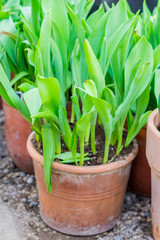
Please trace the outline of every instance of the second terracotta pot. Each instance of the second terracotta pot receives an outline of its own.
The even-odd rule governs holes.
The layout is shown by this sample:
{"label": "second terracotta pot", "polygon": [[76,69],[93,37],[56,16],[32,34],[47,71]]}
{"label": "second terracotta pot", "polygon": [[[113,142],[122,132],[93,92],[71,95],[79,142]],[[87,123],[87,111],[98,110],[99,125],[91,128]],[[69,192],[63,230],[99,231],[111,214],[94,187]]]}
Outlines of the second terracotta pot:
{"label": "second terracotta pot", "polygon": [[32,174],[34,173],[33,162],[31,158],[28,153],[26,146],[27,139],[32,130],[31,131],[30,125],[22,116],[18,111],[10,106],[4,101],[3,102],[3,106],[5,121],[5,132],[6,144],[8,151],[9,154],[12,160],[18,168],[22,171],[26,173]]}
{"label": "second terracotta pot", "polygon": [[147,126],[143,127],[136,137],[137,140],[139,145],[139,150],[137,155],[132,165],[129,181],[128,186],[130,190],[138,194],[143,196],[150,197],[151,195],[151,172],[146,156],[146,127]]}
{"label": "second terracotta pot", "polygon": [[93,235],[104,232],[114,227],[121,215],[122,208],[130,171],[132,162],[138,151],[138,146],[136,142],[134,142],[134,147],[132,153],[130,153],[126,159],[103,165],[82,167],[58,163],[54,162],[52,166],[52,174],[51,174],[53,186],[52,192],[50,195],[47,190],[44,179],[44,165],[43,156],[39,154],[33,146],[31,141],[33,136],[33,132],[27,142],[28,151],[33,159],[40,203],[40,211],[42,219],[52,228],[66,234],[82,236]]}
{"label": "second terracotta pot", "polygon": [[160,240],[160,132],[157,128],[160,124],[160,117],[158,111],[158,109],[155,109],[150,115],[148,119],[147,128],[147,136],[146,149],[146,153],[149,164],[151,168],[152,188],[152,200],[151,198],[152,206],[152,211],[151,209],[152,215],[152,229],[154,237],[156,240]]}
{"label": "second terracotta pot", "polygon": [[0,95],[0,111],[2,108],[2,99]]}

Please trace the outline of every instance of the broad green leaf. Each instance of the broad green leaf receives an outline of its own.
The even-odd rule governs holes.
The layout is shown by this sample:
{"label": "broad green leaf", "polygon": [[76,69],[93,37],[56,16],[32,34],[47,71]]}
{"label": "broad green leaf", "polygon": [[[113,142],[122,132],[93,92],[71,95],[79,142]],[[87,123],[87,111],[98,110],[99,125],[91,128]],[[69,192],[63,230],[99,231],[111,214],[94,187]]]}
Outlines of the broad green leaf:
{"label": "broad green leaf", "polygon": [[38,75],[44,76],[44,74],[43,61],[40,49],[38,45],[37,45],[35,53],[35,70],[36,74],[34,75],[40,74]]}
{"label": "broad green leaf", "polygon": [[31,4],[32,8],[31,6],[32,14],[32,26],[37,36],[39,36],[40,28],[40,1],[38,0],[31,0]]}
{"label": "broad green leaf", "polygon": [[71,140],[71,149],[72,155],[76,165],[77,165],[77,160],[76,155],[77,157],[76,153],[77,155],[77,141],[76,128],[76,124],[75,126],[72,133]]}
{"label": "broad green leaf", "polygon": [[58,117],[60,102],[60,86],[58,80],[55,78],[45,78],[38,75],[37,78],[37,82],[38,88],[40,95],[42,103],[48,110],[53,111]]}
{"label": "broad green leaf", "polygon": [[89,95],[93,97],[97,97],[97,90],[95,84],[92,80],[86,80],[83,85],[84,85],[84,87],[86,91]]}
{"label": "broad green leaf", "polygon": [[28,75],[28,72],[23,71],[23,72],[18,73],[11,81],[11,86],[12,86],[18,81],[24,77]]}
{"label": "broad green leaf", "polygon": [[67,71],[67,75],[65,83],[65,92],[71,88],[73,80],[71,79],[73,79],[72,72],[71,71]]}
{"label": "broad green leaf", "polygon": [[155,77],[154,88],[154,92],[157,102],[158,103],[160,91],[160,71],[158,68],[155,72]]}
{"label": "broad green leaf", "polygon": [[[59,163],[67,164],[71,164],[75,162],[73,158],[70,158],[70,159],[59,161]],[[89,158],[85,158],[84,156],[84,161],[87,161],[91,159]],[[77,159],[77,163],[81,162],[80,161],[80,159]]]}
{"label": "broad green leaf", "polygon": [[85,54],[88,70],[90,77],[94,82],[96,86],[98,94],[98,96],[102,96],[101,95],[105,86],[105,80],[99,63],[88,41],[89,40],[85,40],[84,43],[84,48]]}
{"label": "broad green leaf", "polygon": [[46,12],[50,9],[51,9],[52,19],[63,36],[65,40],[66,44],[68,44],[69,40],[69,25],[67,13],[65,5],[65,1],[63,0],[42,0],[42,5],[44,12]]}
{"label": "broad green leaf", "polygon": [[76,94],[74,94],[71,98],[73,104],[76,117],[77,121],[81,118],[81,111],[80,110],[78,98]]}
{"label": "broad green leaf", "polygon": [[[144,74],[141,79],[138,79],[136,76],[132,81],[132,83],[129,83],[130,85],[130,89],[129,93],[126,92],[127,97],[130,94],[134,94],[134,91],[136,91],[135,96],[135,98],[138,98],[142,93],[145,89],[151,79],[153,67],[153,51],[152,47],[147,40],[143,37],[142,37],[134,47],[129,55],[129,56],[127,59],[125,67],[125,88],[128,89],[127,87],[128,85],[128,80],[130,79],[130,76],[135,63],[138,61],[136,60],[142,58],[141,64],[143,64],[148,63],[148,67],[147,65],[143,68],[147,68],[144,73]],[[144,50],[145,48],[145,52]]]}
{"label": "broad green leaf", "polygon": [[33,66],[34,68],[35,66],[35,51],[32,50],[28,48],[24,49],[28,52],[28,58],[29,64]]}
{"label": "broad green leaf", "polygon": [[79,139],[80,153],[81,154],[80,165],[83,166],[84,162],[84,144],[86,133],[86,129],[88,128],[94,109],[92,110],[81,117],[81,119],[77,121],[76,126],[76,133]]}
{"label": "broad green leaf", "polygon": [[86,37],[89,38],[87,37],[91,34],[92,30],[85,20],[82,18],[81,21],[81,23],[83,27],[85,34]]}
{"label": "broad green leaf", "polygon": [[86,0],[85,9],[85,19],[87,17],[95,1],[96,0],[88,0],[87,2]]}
{"label": "broad green leaf", "polygon": [[95,23],[98,23],[100,19],[101,19],[104,14],[105,13],[102,5],[100,5],[99,9],[91,14],[87,19],[86,21],[88,25],[89,25],[91,29],[94,29],[95,25]]}
{"label": "broad green leaf", "polygon": [[105,35],[108,42],[117,30],[122,24],[123,23],[127,21],[125,20],[128,20],[127,10],[126,7],[125,0],[120,0],[116,6],[112,11],[109,18],[107,23],[106,28]]}
{"label": "broad green leaf", "polygon": [[65,82],[64,84],[63,73],[63,65],[61,53],[57,45],[57,44],[54,39],[51,39],[51,49],[53,60],[54,67],[55,71],[55,75],[59,82],[62,89],[64,90],[64,86]]}
{"label": "broad green leaf", "polygon": [[43,63],[44,77],[50,77],[51,75],[50,57],[50,45],[51,27],[51,11],[48,11],[45,15],[43,20],[40,33],[40,37],[38,42],[39,50],[40,50]]}
{"label": "broad green leaf", "polygon": [[127,32],[129,28],[133,25],[136,20],[137,16],[136,16],[133,18],[129,19],[123,23],[111,37],[108,42],[107,47],[107,63],[105,69],[105,76],[106,74],[108,69],[109,63],[112,57],[115,50],[121,41],[124,36]]}
{"label": "broad green leaf", "polygon": [[18,86],[18,90],[19,88],[22,92],[26,92],[34,88],[35,88],[35,86],[29,83],[25,82],[23,83],[22,84]]}
{"label": "broad green leaf", "polygon": [[81,46],[83,45],[84,37],[85,39],[84,34],[83,27],[79,19],[67,3],[66,2],[66,6],[72,20],[75,27],[76,32],[78,37],[80,41]]}
{"label": "broad green leaf", "polygon": [[150,84],[148,84],[148,85],[142,94],[137,98],[136,103],[136,107],[135,120],[139,120],[139,119],[142,113],[143,114],[146,110],[149,102],[150,94]]}
{"label": "broad green leaf", "polygon": [[11,86],[10,82],[1,64],[0,65],[0,94],[5,100],[9,104],[16,109],[30,122],[31,122],[30,118],[30,114],[25,104],[24,104],[16,93]]}
{"label": "broad green leaf", "polygon": [[32,46],[33,43],[35,48],[36,47],[38,42],[38,38],[35,33],[34,30],[28,21],[21,15],[21,18],[24,24],[23,27],[24,32],[26,36],[26,37],[28,40],[31,46]]}
{"label": "broad green leaf", "polygon": [[102,95],[102,98],[109,103],[112,107],[111,113],[113,117],[114,115],[117,107],[115,95],[114,94],[109,88],[105,87]]}
{"label": "broad green leaf", "polygon": [[67,46],[63,35],[55,24],[53,23],[52,25],[53,29],[53,33],[55,41],[60,51],[63,62],[63,63],[64,73],[66,69],[65,69],[67,66]]}
{"label": "broad green leaf", "polygon": [[135,130],[133,131],[128,132],[128,135],[126,140],[125,147],[129,147],[128,146],[131,142],[136,136],[138,134],[142,127],[146,125],[147,121],[148,118],[151,112],[152,111],[147,111],[147,112],[141,115],[138,123],[137,128],[133,129]]}
{"label": "broad green leaf", "polygon": [[51,174],[52,164],[54,159],[55,153],[55,142],[53,128],[51,124],[43,124],[42,127],[41,132],[42,130],[42,138],[43,148],[44,166],[44,172],[46,185],[49,192],[51,195],[52,189],[52,183]]}
{"label": "broad green leaf", "polygon": [[80,67],[80,63],[79,59],[75,56],[73,55],[72,59],[72,63],[71,67],[74,81],[79,87],[82,87],[81,76]]}
{"label": "broad green leaf", "polygon": [[105,27],[109,17],[112,11],[110,10],[106,12],[95,26],[95,27],[91,33],[88,38],[88,40],[93,50],[94,54],[98,57],[98,56],[102,42],[103,39],[105,34]]}
{"label": "broad green leaf", "polygon": [[59,118],[60,126],[62,131],[62,135],[66,145],[69,148],[67,149],[71,149],[71,131],[68,121],[67,117],[67,113],[66,109],[62,106],[60,106],[59,113]]}
{"label": "broad green leaf", "polygon": [[44,110],[39,112],[34,115],[31,116],[31,118],[45,118],[49,120],[54,122],[54,123],[57,127],[60,132],[60,125],[59,121],[57,117],[52,111],[44,109]]}
{"label": "broad green leaf", "polygon": [[154,70],[160,66],[160,43],[154,50],[154,62],[153,71],[156,71]]}
{"label": "broad green leaf", "polygon": [[[33,115],[37,114],[42,104],[38,89],[39,88],[34,88],[28,91],[23,94],[23,98],[29,110],[31,115]],[[36,119],[32,119],[32,124],[34,124],[35,120]]]}

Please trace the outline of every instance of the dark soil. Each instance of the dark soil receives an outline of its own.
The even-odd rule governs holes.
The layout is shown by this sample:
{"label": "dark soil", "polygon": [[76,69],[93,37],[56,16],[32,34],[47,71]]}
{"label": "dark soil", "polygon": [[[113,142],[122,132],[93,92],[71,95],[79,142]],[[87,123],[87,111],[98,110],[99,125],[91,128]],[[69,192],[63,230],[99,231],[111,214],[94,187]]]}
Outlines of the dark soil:
{"label": "dark soil", "polygon": [[[101,126],[97,126],[96,131],[96,138],[95,142],[96,146],[96,154],[93,154],[91,149],[91,145],[90,142],[88,146],[85,146],[85,153],[90,153],[86,156],[90,158],[90,160],[84,162],[84,166],[90,166],[99,165],[103,164],[104,148],[105,140],[105,136],[103,128]],[[131,153],[133,148],[133,145],[132,142],[128,148],[123,148],[119,154],[117,155],[116,156],[117,144],[115,146],[111,146],[110,144],[109,152],[108,163],[112,161],[112,162],[117,161],[124,159]],[[42,145],[42,143],[38,143],[37,144],[36,139],[35,136],[32,140],[32,142],[37,151],[41,154],[43,154]],[[62,140],[62,153],[66,151],[69,151]],[[127,133],[127,132],[124,131],[123,135],[123,139],[122,144],[124,146]],[[77,152],[79,152],[79,145],[78,143]],[[58,160],[60,159],[55,159],[56,162],[60,161]]]}

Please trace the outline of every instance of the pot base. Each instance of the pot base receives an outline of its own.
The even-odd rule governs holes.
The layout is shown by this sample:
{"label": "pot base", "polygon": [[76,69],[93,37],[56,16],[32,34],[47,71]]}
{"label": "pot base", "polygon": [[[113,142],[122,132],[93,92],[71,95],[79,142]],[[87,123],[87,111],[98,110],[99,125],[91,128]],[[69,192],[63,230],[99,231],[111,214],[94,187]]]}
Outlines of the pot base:
{"label": "pot base", "polygon": [[99,228],[95,226],[89,229],[85,229],[85,230],[82,228],[76,231],[76,230],[73,226],[69,226],[63,227],[65,226],[60,227],[59,224],[60,223],[54,224],[53,223],[51,219],[51,221],[43,215],[42,211],[40,209],[40,214],[43,221],[51,228],[55,230],[64,234],[75,236],[91,236],[103,233],[110,230],[111,229],[116,225],[119,220],[121,216],[119,216],[119,218],[114,221],[113,221],[107,226],[104,227],[104,230],[102,227],[99,231]]}

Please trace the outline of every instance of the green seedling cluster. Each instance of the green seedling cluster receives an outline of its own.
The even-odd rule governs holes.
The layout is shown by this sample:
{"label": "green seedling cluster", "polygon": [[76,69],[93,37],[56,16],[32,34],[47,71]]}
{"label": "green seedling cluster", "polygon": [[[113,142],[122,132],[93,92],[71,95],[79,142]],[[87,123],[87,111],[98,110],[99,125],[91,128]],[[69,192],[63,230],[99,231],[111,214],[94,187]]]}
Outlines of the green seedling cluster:
{"label": "green seedling cluster", "polygon": [[[159,9],[159,2],[152,16],[144,1],[144,10],[141,16],[139,10],[136,14],[132,13],[126,0],[120,0],[116,6],[109,7],[106,2],[96,11],[89,15],[90,10],[94,4],[94,0],[79,0],[75,1],[67,0],[32,0],[19,8],[20,12],[15,22],[10,16],[6,21],[12,21],[16,31],[4,35],[14,42],[20,56],[14,60],[16,68],[14,80],[10,81],[8,73],[13,65],[11,60],[13,60],[2,40],[2,43],[5,59],[9,64],[5,66],[3,57],[0,67],[0,94],[8,104],[17,109],[30,123],[35,132],[37,141],[41,141],[43,146],[44,168],[45,179],[48,190],[51,194],[52,188],[51,173],[52,163],[55,158],[62,164],[73,164],[82,166],[90,157],[85,151],[85,146],[91,145],[92,153],[96,154],[96,130],[97,124],[102,125],[105,133],[103,163],[111,162],[108,158],[110,145],[117,145],[117,155],[123,147],[127,147],[145,124],[150,113],[151,92],[154,92],[155,97],[159,99],[159,81],[160,47],[157,34],[158,21],[153,25],[153,19],[158,19]],[[66,103],[72,101],[71,121],[74,128],[71,128],[70,121],[67,117]],[[126,120],[128,124],[128,131],[126,141],[122,146],[123,131]],[[61,154],[62,138],[68,150]],[[23,101],[17,96],[16,89],[22,91]],[[77,152],[78,144],[80,152]],[[20,17],[21,21],[17,24]],[[19,64],[21,61],[24,65]],[[154,41],[152,35],[153,31]]]}

